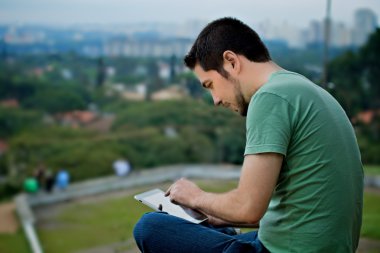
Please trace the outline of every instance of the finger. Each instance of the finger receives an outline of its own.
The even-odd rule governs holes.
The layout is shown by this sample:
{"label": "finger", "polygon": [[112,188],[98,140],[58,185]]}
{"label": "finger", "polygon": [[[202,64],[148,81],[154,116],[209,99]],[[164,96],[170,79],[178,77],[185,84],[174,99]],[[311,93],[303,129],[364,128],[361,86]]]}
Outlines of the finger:
{"label": "finger", "polygon": [[170,197],[170,202],[172,202],[174,204],[178,205],[179,203],[178,202],[174,200],[175,199]]}
{"label": "finger", "polygon": [[166,197],[170,195],[170,190],[171,192],[172,184],[167,190],[165,193],[165,197]]}

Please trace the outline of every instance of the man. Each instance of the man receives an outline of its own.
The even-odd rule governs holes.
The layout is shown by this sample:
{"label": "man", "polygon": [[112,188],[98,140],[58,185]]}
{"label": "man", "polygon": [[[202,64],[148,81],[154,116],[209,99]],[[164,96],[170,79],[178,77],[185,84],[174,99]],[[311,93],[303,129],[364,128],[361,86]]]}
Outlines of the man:
{"label": "man", "polygon": [[[266,48],[256,33],[242,22],[232,18],[224,18],[215,21],[206,26],[200,34],[185,59],[185,64],[194,71],[202,84],[212,95],[215,105],[221,105],[246,116],[247,135],[244,161],[238,186],[229,192],[218,194],[206,192],[187,179],[179,179],[166,192],[172,202],[201,211],[209,217],[209,222],[200,226],[160,212],[145,214],[135,227],[134,233],[137,244],[142,252],[295,252],[304,253],[308,252],[339,253],[355,252],[358,245],[361,224],[363,185],[363,173],[360,154],[353,129],[344,111],[330,94],[301,75],[284,70],[273,62]],[[218,230],[214,226],[233,225],[239,226],[259,223],[259,231],[238,235]]]}

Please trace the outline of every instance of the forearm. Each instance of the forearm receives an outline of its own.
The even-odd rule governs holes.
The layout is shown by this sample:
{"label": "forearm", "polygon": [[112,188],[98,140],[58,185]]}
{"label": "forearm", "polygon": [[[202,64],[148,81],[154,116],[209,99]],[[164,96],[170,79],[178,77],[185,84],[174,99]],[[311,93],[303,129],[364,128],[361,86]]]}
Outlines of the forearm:
{"label": "forearm", "polygon": [[257,224],[260,218],[258,214],[255,212],[255,208],[252,207],[252,200],[248,198],[237,189],[235,189],[229,192],[221,194],[215,193],[210,193],[202,191],[193,201],[193,208],[194,208],[213,217],[216,217],[222,220],[227,224],[241,224],[239,225],[248,224]]}
{"label": "forearm", "polygon": [[215,227],[230,227],[247,228],[259,228],[259,223],[251,224],[245,223],[247,224],[236,223],[232,223],[210,215],[207,215],[208,219],[207,222]]}
{"label": "forearm", "polygon": [[172,202],[186,206],[190,208],[196,209],[204,213],[221,219],[227,222],[235,224],[257,224],[265,213],[274,190],[281,167],[283,158],[281,154],[267,153],[263,154],[246,156],[244,162],[239,183],[237,188],[226,193],[209,193],[202,190],[194,183],[186,179],[182,178],[169,187],[166,193]]}

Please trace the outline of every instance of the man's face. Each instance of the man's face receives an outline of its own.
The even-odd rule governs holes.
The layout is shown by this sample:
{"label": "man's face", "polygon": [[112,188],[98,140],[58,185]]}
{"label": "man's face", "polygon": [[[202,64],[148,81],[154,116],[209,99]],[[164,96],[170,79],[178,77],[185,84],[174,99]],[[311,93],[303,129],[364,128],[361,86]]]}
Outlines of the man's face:
{"label": "man's face", "polygon": [[194,67],[194,72],[200,81],[203,87],[210,91],[215,105],[221,105],[234,111],[238,113],[243,116],[246,116],[248,108],[248,103],[244,99],[243,95],[241,91],[240,82],[232,77],[225,78],[215,70],[204,71],[202,67],[198,64]]}

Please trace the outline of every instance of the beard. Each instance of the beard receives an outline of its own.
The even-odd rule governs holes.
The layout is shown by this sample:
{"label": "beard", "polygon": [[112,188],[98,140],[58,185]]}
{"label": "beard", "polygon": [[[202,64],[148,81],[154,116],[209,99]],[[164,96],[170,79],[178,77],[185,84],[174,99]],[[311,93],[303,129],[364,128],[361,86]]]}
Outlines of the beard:
{"label": "beard", "polygon": [[240,115],[244,117],[247,115],[248,107],[249,104],[246,101],[241,90],[241,86],[239,81],[236,79],[229,77],[228,79],[235,84],[234,91],[235,98],[237,105],[237,110]]}
{"label": "beard", "polygon": [[241,92],[239,91],[240,93],[237,94],[235,93],[238,109],[239,114],[244,117],[247,115],[248,107],[248,103],[245,101],[243,96]]}

